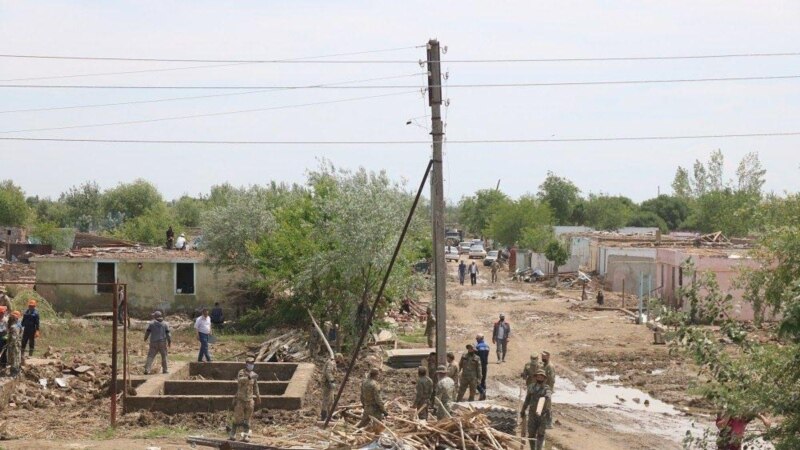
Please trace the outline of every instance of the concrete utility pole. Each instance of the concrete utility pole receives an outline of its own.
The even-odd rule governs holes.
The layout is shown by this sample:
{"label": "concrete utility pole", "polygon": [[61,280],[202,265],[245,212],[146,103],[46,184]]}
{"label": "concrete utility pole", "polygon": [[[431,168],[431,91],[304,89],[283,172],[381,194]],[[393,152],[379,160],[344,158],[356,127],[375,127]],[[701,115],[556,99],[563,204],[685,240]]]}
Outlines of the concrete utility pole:
{"label": "concrete utility pole", "polygon": [[435,287],[434,291],[436,323],[436,347],[438,365],[446,365],[446,292],[445,288],[446,278],[446,272],[444,228],[444,208],[442,146],[444,134],[440,111],[442,102],[440,59],[440,46],[438,40],[432,39],[427,46],[428,90],[431,113],[433,149],[431,179],[431,198],[433,237],[433,262],[435,278]]}

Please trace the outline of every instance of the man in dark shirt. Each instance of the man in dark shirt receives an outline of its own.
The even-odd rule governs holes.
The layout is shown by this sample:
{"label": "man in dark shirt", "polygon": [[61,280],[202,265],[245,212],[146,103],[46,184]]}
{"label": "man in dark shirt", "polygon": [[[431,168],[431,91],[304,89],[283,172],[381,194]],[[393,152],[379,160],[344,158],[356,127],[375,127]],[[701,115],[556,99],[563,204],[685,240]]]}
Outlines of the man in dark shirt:
{"label": "man in dark shirt", "polygon": [[219,329],[223,328],[224,320],[224,314],[222,309],[220,306],[219,302],[215,302],[214,307],[211,311],[210,315],[212,326]]}

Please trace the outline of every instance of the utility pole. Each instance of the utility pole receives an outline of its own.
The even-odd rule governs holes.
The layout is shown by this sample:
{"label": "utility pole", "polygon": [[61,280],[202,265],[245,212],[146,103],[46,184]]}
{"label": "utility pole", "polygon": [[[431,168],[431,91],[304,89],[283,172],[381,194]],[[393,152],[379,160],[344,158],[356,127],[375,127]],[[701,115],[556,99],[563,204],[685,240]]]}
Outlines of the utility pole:
{"label": "utility pole", "polygon": [[427,46],[428,91],[431,114],[433,150],[431,177],[431,199],[433,238],[433,259],[435,286],[434,292],[436,323],[436,348],[438,365],[446,365],[446,292],[445,288],[446,278],[446,264],[444,252],[444,205],[442,147],[444,134],[441,116],[442,93],[441,84],[440,55],[440,46],[438,40],[432,39]]}

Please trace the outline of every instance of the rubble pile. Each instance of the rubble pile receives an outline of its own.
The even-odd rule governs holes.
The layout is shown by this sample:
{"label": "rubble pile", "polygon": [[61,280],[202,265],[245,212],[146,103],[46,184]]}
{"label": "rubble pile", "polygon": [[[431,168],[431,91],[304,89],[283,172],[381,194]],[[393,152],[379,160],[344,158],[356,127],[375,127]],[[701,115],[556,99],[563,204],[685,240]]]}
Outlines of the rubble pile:
{"label": "rubble pile", "polygon": [[77,358],[71,363],[53,362],[47,365],[24,366],[16,390],[12,395],[9,407],[30,410],[37,408],[48,408],[78,404],[85,406],[94,400],[107,397],[111,370],[107,364],[90,365]]}
{"label": "rubble pile", "polygon": [[308,359],[309,353],[306,347],[307,336],[301,331],[295,329],[272,338],[265,341],[257,349],[253,349],[256,354],[255,358],[257,362],[296,362]]}

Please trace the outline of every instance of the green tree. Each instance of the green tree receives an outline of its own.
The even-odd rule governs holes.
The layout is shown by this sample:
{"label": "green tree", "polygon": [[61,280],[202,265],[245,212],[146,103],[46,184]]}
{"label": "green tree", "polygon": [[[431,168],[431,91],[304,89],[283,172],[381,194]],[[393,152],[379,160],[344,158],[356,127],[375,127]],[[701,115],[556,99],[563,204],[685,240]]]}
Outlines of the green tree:
{"label": "green tree", "polygon": [[77,228],[84,232],[96,230],[100,227],[103,216],[101,201],[102,201],[102,195],[99,187],[96,182],[92,181],[70,188],[59,196],[59,203],[64,205],[66,209],[64,226]]}
{"label": "green tree", "polygon": [[615,230],[626,225],[636,210],[635,204],[628,197],[590,194],[585,204],[585,213],[586,217],[585,224],[601,230]]}
{"label": "green tree", "polygon": [[26,225],[31,218],[32,214],[28,205],[23,191],[10,180],[0,181],[0,225],[19,227]]}
{"label": "green tree", "polygon": [[688,199],[692,197],[692,189],[688,170],[679,166],[677,170],[673,181],[671,185],[674,196],[683,199]]}
{"label": "green tree", "polygon": [[751,230],[757,227],[754,221],[759,203],[758,199],[744,192],[737,192],[727,188],[723,190],[709,192],[696,199],[694,210],[687,219],[685,228],[693,229],[706,233],[721,231],[728,236],[747,236]]}
{"label": "green tree", "polygon": [[172,204],[172,208],[176,219],[179,224],[186,227],[195,227],[199,226],[202,213],[204,210],[204,204],[203,200],[191,197],[187,195],[184,195]]}
{"label": "green tree", "polygon": [[667,223],[658,215],[649,211],[639,211],[634,213],[628,221],[626,226],[639,227],[657,227],[662,233],[666,233],[668,229]]}
{"label": "green tree", "polygon": [[511,246],[519,244],[524,234],[528,239],[535,238],[538,229],[544,229],[549,231],[552,227],[552,216],[550,208],[546,203],[531,196],[523,196],[519,200],[504,202],[498,207],[491,219],[487,228],[487,235],[504,245]]}
{"label": "green tree", "polygon": [[549,260],[553,262],[553,271],[555,275],[555,283],[558,283],[558,268],[566,263],[569,257],[569,254],[567,248],[557,240],[552,240],[547,246],[545,250],[545,257]]}
{"label": "green tree", "polygon": [[737,177],[737,190],[751,195],[755,197],[760,196],[765,180],[766,171],[763,167],[756,152],[750,152],[743,157],[738,166],[736,171]]}
{"label": "green tree", "polygon": [[492,217],[499,207],[511,201],[504,193],[494,189],[484,189],[476,192],[474,196],[467,197],[463,197],[459,203],[461,222],[468,232],[481,235],[485,234]]}
{"label": "green tree", "polygon": [[68,227],[67,216],[68,211],[66,205],[57,201],[54,201],[48,198],[41,198],[36,196],[26,198],[26,202],[36,218],[36,223],[43,222],[52,223],[59,227]]}
{"label": "green tree", "polygon": [[134,217],[124,221],[121,225],[114,230],[113,235],[119,238],[150,245],[164,245],[165,241],[165,232],[169,226],[173,223],[174,217],[163,203],[156,203],[155,205]]}
{"label": "green tree", "polygon": [[131,219],[144,214],[146,211],[151,210],[163,203],[163,199],[157,188],[151,183],[142,179],[138,179],[131,183],[121,183],[114,188],[110,189],[103,194],[101,203],[103,212],[106,216],[118,214],[122,216],[124,220]]}
{"label": "green tree", "polygon": [[552,210],[556,225],[570,225],[573,214],[576,205],[580,199],[580,191],[576,185],[569,180],[565,178],[557,176],[548,170],[547,176],[544,181],[539,187],[538,197],[549,205]]}
{"label": "green tree", "polygon": [[681,228],[681,224],[685,221],[689,214],[690,210],[689,202],[686,198],[678,196],[670,196],[662,194],[655,198],[644,201],[640,206],[641,211],[646,212],[654,213],[664,221],[669,230],[676,230]]}

